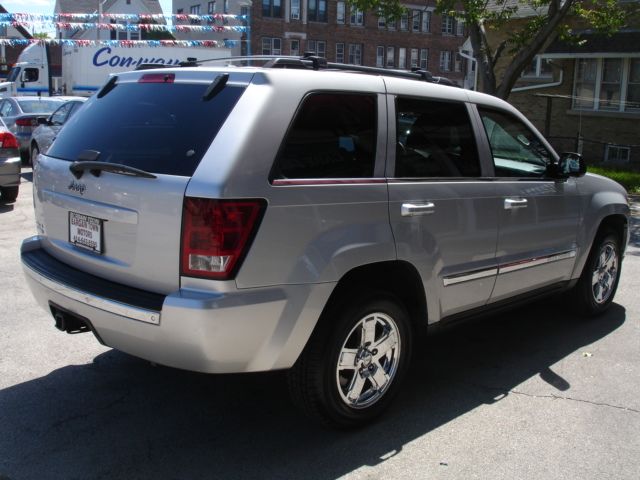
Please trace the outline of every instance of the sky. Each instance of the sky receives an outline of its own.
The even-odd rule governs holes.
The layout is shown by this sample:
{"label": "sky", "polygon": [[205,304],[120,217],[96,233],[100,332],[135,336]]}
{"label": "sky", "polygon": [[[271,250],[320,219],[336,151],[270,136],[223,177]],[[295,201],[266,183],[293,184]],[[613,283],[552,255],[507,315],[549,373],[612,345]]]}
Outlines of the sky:
{"label": "sky", "polygon": [[[0,4],[10,13],[27,13],[52,14],[56,0],[0,0]],[[171,14],[171,0],[160,0],[160,3],[165,14]],[[96,1],[96,10],[97,8],[97,0]]]}

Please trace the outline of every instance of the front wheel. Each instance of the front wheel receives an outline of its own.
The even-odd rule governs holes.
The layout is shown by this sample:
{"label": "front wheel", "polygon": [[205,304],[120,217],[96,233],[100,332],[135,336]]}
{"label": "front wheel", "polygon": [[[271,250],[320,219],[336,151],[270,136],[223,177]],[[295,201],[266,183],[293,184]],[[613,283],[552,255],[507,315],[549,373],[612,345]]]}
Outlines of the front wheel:
{"label": "front wheel", "polygon": [[612,233],[606,233],[597,236],[584,269],[574,291],[574,297],[581,313],[591,316],[601,314],[609,307],[613,300],[617,289],[620,276],[622,259],[618,237]]}
{"label": "front wheel", "polygon": [[362,425],[379,415],[386,409],[397,392],[401,381],[408,367],[412,346],[411,324],[405,308],[395,299],[378,297],[361,298],[344,307],[330,310],[324,317],[295,366],[289,371],[289,385],[293,399],[304,411],[330,427],[344,428]]}
{"label": "front wheel", "polygon": [[36,162],[37,162],[37,158],[39,155],[39,149],[37,145],[33,145],[31,150],[30,159],[31,167],[35,168]]}

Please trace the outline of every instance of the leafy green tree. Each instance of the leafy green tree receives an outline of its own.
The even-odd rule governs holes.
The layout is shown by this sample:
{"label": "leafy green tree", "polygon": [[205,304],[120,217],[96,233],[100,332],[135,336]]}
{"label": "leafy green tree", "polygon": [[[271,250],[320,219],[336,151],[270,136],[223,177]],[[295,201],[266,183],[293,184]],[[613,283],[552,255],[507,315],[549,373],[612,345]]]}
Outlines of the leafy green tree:
{"label": "leafy green tree", "polygon": [[[477,63],[478,75],[481,91],[506,99],[524,69],[529,65],[537,54],[544,51],[558,37],[565,39],[571,38],[571,24],[578,24],[610,35],[624,25],[628,12],[616,0],[435,0],[437,13],[451,15],[465,23]],[[405,10],[400,0],[348,0],[351,4],[361,9],[374,11],[389,19],[397,19]],[[424,1],[425,7],[434,3],[423,0],[411,0],[412,6]]]}

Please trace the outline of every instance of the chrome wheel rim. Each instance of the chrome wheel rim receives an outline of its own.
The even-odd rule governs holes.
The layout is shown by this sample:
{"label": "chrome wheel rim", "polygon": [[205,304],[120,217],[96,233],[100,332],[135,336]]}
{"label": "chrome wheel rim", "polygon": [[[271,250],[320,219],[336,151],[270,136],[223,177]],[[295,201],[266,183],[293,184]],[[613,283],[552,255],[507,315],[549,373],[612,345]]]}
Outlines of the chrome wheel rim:
{"label": "chrome wheel rim", "polygon": [[609,299],[613,291],[617,277],[618,271],[618,257],[615,245],[611,243],[606,243],[601,249],[598,258],[597,263],[592,275],[592,292],[594,300],[597,304],[603,304]]}
{"label": "chrome wheel rim", "polygon": [[381,312],[369,314],[360,320],[349,333],[340,350],[336,370],[336,380],[339,394],[344,403],[352,408],[359,409],[368,407],[380,400],[392,383],[396,374],[401,351],[401,344],[398,327],[394,320],[389,316]]}

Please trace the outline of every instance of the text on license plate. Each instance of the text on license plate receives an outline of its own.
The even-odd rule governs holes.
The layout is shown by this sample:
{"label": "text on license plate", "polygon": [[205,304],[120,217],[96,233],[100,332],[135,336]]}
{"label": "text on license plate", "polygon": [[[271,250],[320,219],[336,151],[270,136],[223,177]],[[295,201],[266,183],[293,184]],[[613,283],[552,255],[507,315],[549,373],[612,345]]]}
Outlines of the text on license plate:
{"label": "text on license plate", "polygon": [[69,241],[76,246],[93,251],[98,253],[102,253],[102,226],[103,220],[93,217],[73,212],[69,212]]}

